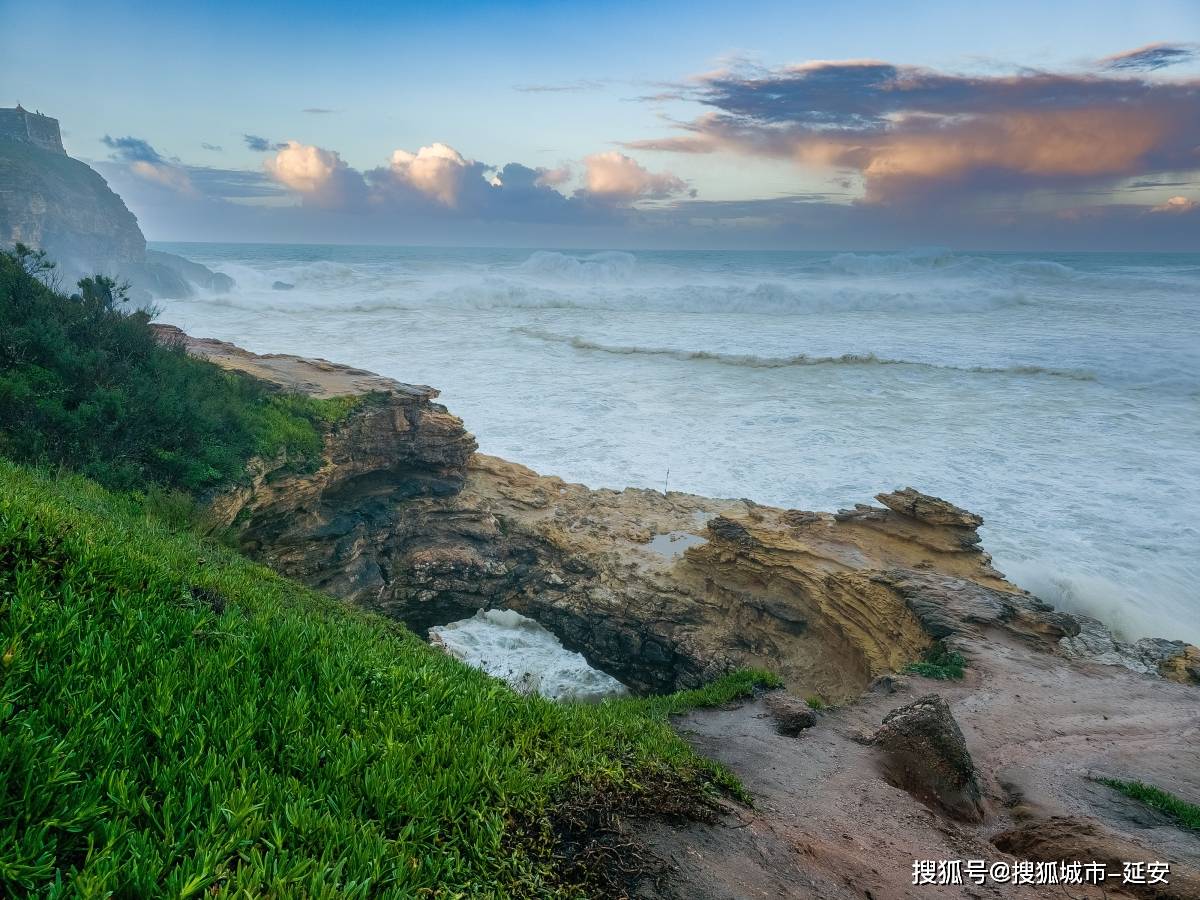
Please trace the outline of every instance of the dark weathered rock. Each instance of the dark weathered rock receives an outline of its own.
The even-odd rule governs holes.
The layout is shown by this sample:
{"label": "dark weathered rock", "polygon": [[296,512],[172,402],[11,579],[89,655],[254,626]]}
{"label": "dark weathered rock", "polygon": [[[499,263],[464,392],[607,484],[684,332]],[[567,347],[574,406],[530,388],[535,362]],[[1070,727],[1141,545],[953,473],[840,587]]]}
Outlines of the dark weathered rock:
{"label": "dark weathered rock", "polygon": [[907,684],[892,675],[883,675],[874,679],[869,685],[868,690],[873,693],[889,695],[907,689]]}
{"label": "dark weathered rock", "polygon": [[899,592],[905,602],[932,637],[942,639],[957,635],[974,635],[983,627],[1001,627],[1045,639],[1052,643],[1065,636],[1077,635],[1081,627],[1075,617],[1057,611],[1031,594],[1019,590],[1003,591],[988,587],[967,579],[939,574],[899,570],[892,570],[875,576]]}
{"label": "dark weathered rock", "polygon": [[1185,684],[1200,684],[1200,649],[1184,642],[1157,638],[1143,638],[1133,643],[1122,642],[1100,621],[1092,617],[1076,615],[1080,630],[1058,642],[1061,652],[1068,657],[1087,660],[1104,665],[1118,665],[1143,674],[1154,675]]}
{"label": "dark weathered rock", "polygon": [[777,732],[782,735],[792,737],[798,736],[801,732],[817,724],[817,714],[805,701],[781,692],[769,694],[764,700],[764,705],[774,721]]}
{"label": "dark weathered rock", "polygon": [[958,527],[973,529],[977,528],[983,524],[983,518],[940,498],[924,494],[909,487],[892,492],[876,494],[876,499],[893,511],[930,525]]}
{"label": "dark weathered rock", "polygon": [[954,818],[966,822],[982,822],[984,811],[981,791],[976,777],[975,768],[961,731],[945,700],[940,695],[932,694],[890,712],[873,739],[879,751],[884,772],[891,782],[926,803],[942,810]]}
{"label": "dark weathered rock", "polygon": [[1170,640],[1159,638],[1143,638],[1134,643],[1132,651],[1135,656],[1153,668],[1154,672],[1165,678],[1182,683],[1200,684],[1200,648],[1178,640]]}

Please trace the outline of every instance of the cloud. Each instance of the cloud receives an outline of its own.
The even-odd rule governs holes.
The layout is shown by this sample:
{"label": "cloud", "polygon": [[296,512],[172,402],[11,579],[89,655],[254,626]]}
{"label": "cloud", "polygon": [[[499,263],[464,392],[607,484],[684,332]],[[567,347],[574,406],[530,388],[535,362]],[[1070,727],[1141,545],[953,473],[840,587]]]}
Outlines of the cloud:
{"label": "cloud", "polygon": [[114,159],[125,162],[144,162],[156,164],[163,163],[164,159],[146,140],[130,136],[114,138],[106,134],[101,140],[107,146],[114,151],[110,156]]}
{"label": "cloud", "polygon": [[536,184],[553,187],[557,187],[567,183],[574,177],[574,170],[570,163],[565,163],[555,168],[537,168]]}
{"label": "cloud", "polygon": [[186,194],[196,193],[187,169],[175,161],[166,159],[146,140],[129,136],[114,138],[107,134],[102,138],[102,142],[112,150],[111,159],[125,166],[133,175],[176,192]]}
{"label": "cloud", "polygon": [[669,173],[652,173],[630,157],[615,150],[588,155],[583,160],[585,168],[584,177],[585,190],[593,196],[629,201],[640,199],[661,199],[685,192],[689,189],[683,180]]}
{"label": "cloud", "polygon": [[348,211],[375,217],[423,216],[429,219],[591,224],[609,222],[631,213],[639,200],[662,199],[688,190],[685,182],[670,174],[649,172],[628,156],[615,152],[596,154],[585,159],[585,185],[568,196],[557,188],[574,178],[574,169],[568,162],[555,169],[535,168],[512,162],[499,166],[472,159],[448,144],[437,142],[413,150],[393,150],[387,164],[362,172],[348,166],[335,151],[291,141],[266,162],[265,171],[273,181],[299,196],[303,205]]}
{"label": "cloud", "polygon": [[248,149],[257,152],[264,152],[277,151],[286,147],[287,143],[276,143],[258,135],[248,134],[244,134],[243,139]]}
{"label": "cloud", "polygon": [[209,151],[218,152],[222,152],[223,148],[219,145],[217,145],[205,142],[202,142],[200,146],[204,149]]}
{"label": "cloud", "polygon": [[581,79],[572,82],[541,84],[530,84],[514,85],[513,89],[519,92],[532,93],[577,93],[602,89],[607,82],[601,80]]}
{"label": "cloud", "polygon": [[334,109],[318,107],[310,107],[302,109],[302,113],[318,115],[332,114],[338,111]]}
{"label": "cloud", "polygon": [[1066,184],[1111,184],[1128,177],[1194,170],[1200,166],[1200,81],[1155,82],[1131,75],[1083,75],[1028,71],[1010,75],[957,75],[874,60],[818,61],[776,69],[724,70],[702,76],[689,90],[690,98],[711,110],[680,126],[684,134],[630,143],[632,148],[691,153],[736,152],[860,174],[868,203],[934,201],[950,192],[1021,191]]}
{"label": "cloud", "polygon": [[400,149],[395,150],[391,156],[390,169],[395,179],[409,184],[418,191],[449,207],[456,207],[466,179],[477,166],[453,148],[443,143],[435,143],[421,148],[415,153]]}
{"label": "cloud", "polygon": [[1197,46],[1190,44],[1175,45],[1163,43],[1148,45],[1108,57],[1100,61],[1103,68],[1114,70],[1128,70],[1151,71],[1190,61],[1197,58]]}
{"label": "cloud", "polygon": [[356,206],[366,198],[366,187],[361,174],[347,165],[336,152],[311,145],[305,145],[293,140],[281,145],[275,156],[266,161],[265,168],[268,174],[281,184],[301,195],[304,200],[319,207],[335,208]]}
{"label": "cloud", "polygon": [[1181,196],[1173,196],[1160,205],[1152,207],[1150,211],[1154,213],[1184,214],[1194,212],[1200,208],[1200,202]]}
{"label": "cloud", "polygon": [[131,163],[129,167],[134,174],[149,181],[157,182],[163,186],[182,193],[193,193],[195,189],[186,171],[181,168],[164,164],[157,164],[140,160]]}

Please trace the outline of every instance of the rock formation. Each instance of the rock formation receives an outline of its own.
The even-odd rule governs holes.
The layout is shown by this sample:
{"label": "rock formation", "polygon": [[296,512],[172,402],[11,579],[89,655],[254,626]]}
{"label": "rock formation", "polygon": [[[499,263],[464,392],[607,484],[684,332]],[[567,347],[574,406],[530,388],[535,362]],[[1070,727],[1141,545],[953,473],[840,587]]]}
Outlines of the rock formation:
{"label": "rock formation", "polygon": [[[249,554],[306,583],[404,622],[419,633],[487,608],[510,608],[540,622],[567,646],[637,691],[656,692],[695,686],[735,666],[756,666],[778,672],[796,693],[838,701],[857,696],[875,679],[917,661],[936,638],[965,647],[984,631],[1001,630],[1049,653],[1080,633],[1079,619],[1055,611],[1005,580],[978,546],[979,517],[911,489],[880,495],[885,508],[864,506],[834,514],[768,508],[743,500],[716,500],[674,492],[593,490],[479,453],[461,421],[436,402],[433,388],[407,385],[332,362],[277,355],[259,356],[218,341],[195,340],[164,326],[163,339],[185,340],[191,352],[285,390],[323,397],[352,395],[364,398],[351,415],[326,433],[323,464],[314,472],[294,472],[281,460],[256,460],[251,483],[212,498],[213,510]],[[1152,665],[1172,678],[1195,679],[1195,648],[1164,642]]]}
{"label": "rock formation", "polygon": [[945,700],[937,694],[929,694],[908,705],[897,708],[887,715],[873,742],[880,752],[885,772],[890,782],[961,821],[978,822],[985,818],[981,790],[975,774],[975,768],[962,733]]}
{"label": "rock formation", "polygon": [[777,733],[785,736],[794,737],[817,724],[817,714],[805,701],[784,693],[775,693],[767,696],[763,704],[774,721]]}
{"label": "rock formation", "polygon": [[101,272],[131,281],[137,299],[188,297],[199,287],[212,290],[229,290],[232,280],[172,254],[149,251],[135,217],[101,175],[81,161],[69,157],[62,147],[57,120],[20,109],[0,109],[0,249],[19,242],[44,251],[55,261],[67,289],[81,277]]}

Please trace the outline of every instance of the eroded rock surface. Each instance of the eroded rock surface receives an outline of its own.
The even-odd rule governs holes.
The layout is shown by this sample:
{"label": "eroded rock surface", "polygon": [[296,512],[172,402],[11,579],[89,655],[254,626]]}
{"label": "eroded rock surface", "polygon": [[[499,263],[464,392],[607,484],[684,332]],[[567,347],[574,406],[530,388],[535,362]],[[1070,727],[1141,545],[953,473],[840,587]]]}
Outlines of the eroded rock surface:
{"label": "eroded rock surface", "polygon": [[[920,658],[935,638],[964,638],[995,628],[1015,632],[1051,651],[1059,638],[1079,635],[1078,624],[1005,580],[978,545],[979,517],[909,488],[879,496],[885,507],[861,506],[834,514],[762,507],[746,500],[723,500],[647,490],[590,490],[475,451],[475,441],[428,387],[407,385],[352,367],[285,355],[257,355],[220,341],[194,339],[164,325],[161,337],[185,342],[190,352],[279,388],[319,397],[358,396],[364,399],[348,418],[326,433],[323,460],[316,472],[294,472],[284,460],[256,460],[252,483],[212,499],[218,517],[234,526],[243,550],[301,581],[403,621],[418,632],[492,608],[509,608],[533,618],[593,664],[639,691],[665,691],[697,685],[733,667],[755,666],[778,672],[795,692],[839,700],[857,696],[875,679]],[[1163,672],[1188,672],[1187,652],[1161,648]]]}

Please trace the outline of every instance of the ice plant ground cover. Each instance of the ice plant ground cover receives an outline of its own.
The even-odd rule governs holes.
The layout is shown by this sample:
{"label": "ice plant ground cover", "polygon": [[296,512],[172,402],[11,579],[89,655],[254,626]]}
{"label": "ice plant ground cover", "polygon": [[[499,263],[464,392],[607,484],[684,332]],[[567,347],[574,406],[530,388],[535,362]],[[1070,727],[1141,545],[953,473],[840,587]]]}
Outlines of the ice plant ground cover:
{"label": "ice plant ground cover", "polygon": [[692,753],[665,721],[668,713],[727,701],[773,680],[757,672],[736,673],[701,691],[583,706],[518,695],[501,682],[432,649],[398,624],[348,608],[148,514],[136,499],[114,494],[79,476],[47,473],[0,460],[0,886],[5,893],[35,890],[50,896],[552,896],[576,896],[581,886],[564,883],[553,837],[563,808],[585,809],[593,795],[638,803],[703,804],[719,790],[740,790],[728,773]]}

